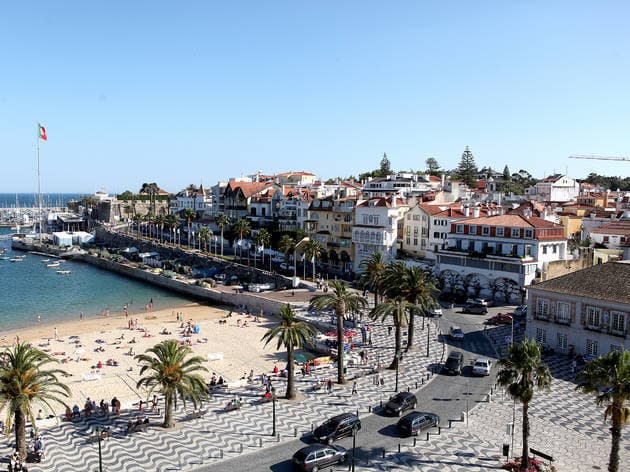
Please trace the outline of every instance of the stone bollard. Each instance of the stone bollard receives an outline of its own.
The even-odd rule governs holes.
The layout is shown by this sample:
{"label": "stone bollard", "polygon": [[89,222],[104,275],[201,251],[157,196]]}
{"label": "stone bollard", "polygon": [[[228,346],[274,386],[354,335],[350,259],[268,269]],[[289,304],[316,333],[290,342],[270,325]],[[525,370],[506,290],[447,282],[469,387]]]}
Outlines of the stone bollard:
{"label": "stone bollard", "polygon": [[294,427],[294,437],[297,437],[298,435],[298,428],[296,427]]}
{"label": "stone bollard", "polygon": [[398,443],[398,452],[400,455],[401,451],[401,445],[402,444]]}
{"label": "stone bollard", "polygon": [[371,413],[372,411],[372,407],[370,404],[368,407],[368,413]]}
{"label": "stone bollard", "polygon": [[260,444],[258,444],[261,449],[262,447],[262,438],[259,438],[258,443]]}
{"label": "stone bollard", "polygon": [[277,433],[276,438],[277,442],[280,442],[280,433]]}
{"label": "stone bollard", "polygon": [[416,447],[417,437],[414,437],[413,440],[413,447]]}

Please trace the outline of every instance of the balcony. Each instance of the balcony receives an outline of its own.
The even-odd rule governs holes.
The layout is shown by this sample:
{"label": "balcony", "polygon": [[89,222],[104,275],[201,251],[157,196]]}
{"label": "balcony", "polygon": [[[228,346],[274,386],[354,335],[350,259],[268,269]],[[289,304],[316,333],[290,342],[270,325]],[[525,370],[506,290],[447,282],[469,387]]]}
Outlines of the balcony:
{"label": "balcony", "polygon": [[536,311],[533,315],[534,319],[538,320],[549,321],[550,321],[550,317],[551,318],[549,313],[544,313]]}
{"label": "balcony", "polygon": [[627,336],[627,332],[624,330],[619,330],[610,328],[608,335],[609,334],[616,337],[624,338],[624,340]]}
{"label": "balcony", "polygon": [[571,323],[571,319],[562,317],[554,316],[554,323],[558,324],[563,325],[569,326]]}
{"label": "balcony", "polygon": [[602,332],[602,327],[598,325],[592,325],[586,324],[585,326],[584,324],[584,329],[588,331],[601,332]]}

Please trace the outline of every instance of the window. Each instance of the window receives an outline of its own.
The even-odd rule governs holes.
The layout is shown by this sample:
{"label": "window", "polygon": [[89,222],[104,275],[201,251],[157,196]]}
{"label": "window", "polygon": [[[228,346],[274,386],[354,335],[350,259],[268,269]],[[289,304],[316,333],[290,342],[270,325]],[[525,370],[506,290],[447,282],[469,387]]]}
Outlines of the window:
{"label": "window", "polygon": [[555,254],[557,253],[557,245],[553,245],[552,248],[552,253]]}
{"label": "window", "polygon": [[596,357],[599,355],[598,346],[598,341],[589,339],[587,339],[586,342],[586,351],[587,355],[591,356]]}
{"label": "window", "polygon": [[626,318],[625,313],[613,311],[611,311],[611,331],[615,333],[621,334],[625,333],[626,329]]}
{"label": "window", "polygon": [[433,234],[433,238],[435,239],[439,239],[440,237],[440,233],[438,232],[434,232]]}
{"label": "window", "polygon": [[499,237],[504,237],[504,228],[502,227],[497,227],[496,230],[496,236]]}
{"label": "window", "polygon": [[457,224],[456,227],[456,233],[461,234],[463,234],[464,230],[464,225],[461,224]]}
{"label": "window", "polygon": [[547,254],[547,246],[542,246],[542,250],[543,254]]}
{"label": "window", "polygon": [[532,239],[534,233],[532,229],[525,229],[524,233],[524,237],[530,239]]}
{"label": "window", "polygon": [[417,246],[418,244],[418,239],[416,236],[413,240],[413,244]]}
{"label": "window", "polygon": [[566,351],[567,349],[567,335],[562,333],[557,333],[557,349],[561,351]]}
{"label": "window", "polygon": [[411,235],[411,226],[407,226],[406,229],[406,235],[409,236]]}
{"label": "window", "polygon": [[520,228],[511,228],[511,237],[514,238],[519,238],[520,236]]}
{"label": "window", "polygon": [[409,245],[410,245],[410,239],[408,236],[406,239],[406,244]]}
{"label": "window", "polygon": [[557,311],[557,318],[558,322],[566,324],[570,324],[571,320],[570,313],[570,304],[562,302],[558,302]]}
{"label": "window", "polygon": [[409,212],[407,215],[407,220],[411,220],[411,215]]}
{"label": "window", "polygon": [[545,330],[541,328],[537,328],[536,331],[536,342],[537,342],[542,345],[546,345],[546,330]]}
{"label": "window", "polygon": [[601,309],[594,307],[587,307],[587,327],[596,329],[600,327]]}
{"label": "window", "polygon": [[622,352],[623,349],[622,346],[618,345],[611,344],[610,347],[610,352]]}
{"label": "window", "polygon": [[469,234],[474,235],[478,234],[477,233],[477,227],[476,225],[473,225],[469,226]]}
{"label": "window", "polygon": [[549,301],[545,299],[539,299],[541,298],[537,299],[537,304],[536,315],[544,317],[548,317],[549,313]]}
{"label": "window", "polygon": [[482,235],[486,236],[490,235],[490,227],[486,226],[483,226],[482,229]]}

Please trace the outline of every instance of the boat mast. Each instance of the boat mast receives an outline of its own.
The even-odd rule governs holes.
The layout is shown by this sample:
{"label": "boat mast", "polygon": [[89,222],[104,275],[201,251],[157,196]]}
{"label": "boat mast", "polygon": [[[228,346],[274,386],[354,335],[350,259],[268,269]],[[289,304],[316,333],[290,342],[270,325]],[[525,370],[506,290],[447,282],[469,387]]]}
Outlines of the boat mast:
{"label": "boat mast", "polygon": [[42,239],[42,203],[40,175],[40,154],[39,149],[40,147],[39,143],[40,139],[40,126],[38,122],[37,131],[37,139],[36,137],[37,145],[37,174],[38,196],[38,213],[39,235],[39,241],[41,245]]}

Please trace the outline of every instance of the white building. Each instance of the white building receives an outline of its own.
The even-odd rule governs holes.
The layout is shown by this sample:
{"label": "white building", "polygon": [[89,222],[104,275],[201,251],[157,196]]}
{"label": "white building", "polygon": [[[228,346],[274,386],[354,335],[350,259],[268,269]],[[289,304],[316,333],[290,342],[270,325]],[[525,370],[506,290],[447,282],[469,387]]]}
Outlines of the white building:
{"label": "white building", "polygon": [[533,285],[528,287],[528,310],[526,336],[561,353],[573,353],[596,357],[614,350],[630,350],[630,342],[628,338],[630,307],[630,263],[626,261],[601,264]]}
{"label": "white building", "polygon": [[529,217],[516,214],[481,216],[478,207],[473,207],[472,218],[452,222],[447,244],[448,248],[438,250],[438,264],[445,292],[466,292],[471,295],[508,299],[518,303],[524,294],[522,289],[531,283],[537,275],[545,271],[549,263],[567,258],[567,241],[564,235],[563,226],[549,222],[537,217]]}
{"label": "white building", "polygon": [[352,229],[352,239],[355,249],[354,272],[360,271],[360,263],[375,253],[383,254],[385,262],[396,258],[399,220],[402,224],[402,219],[408,208],[401,200],[394,197],[386,198],[382,197],[360,201],[355,208],[355,225]]}
{"label": "white building", "polygon": [[547,177],[540,182],[536,183],[535,186],[526,189],[526,195],[535,200],[547,202],[567,202],[574,201],[580,192],[580,187],[578,182],[562,174],[556,174]]}
{"label": "white building", "polygon": [[186,188],[178,193],[170,202],[170,212],[175,214],[187,209],[191,209],[200,214],[211,209],[212,205],[212,192],[207,192],[202,183],[199,188],[193,187]]}
{"label": "white building", "polygon": [[398,174],[386,176],[388,177],[375,178],[366,182],[361,192],[362,196],[366,198],[388,197],[395,195],[403,198],[422,195],[442,188],[440,179],[432,179],[426,175],[420,175],[413,173],[398,173]]}

